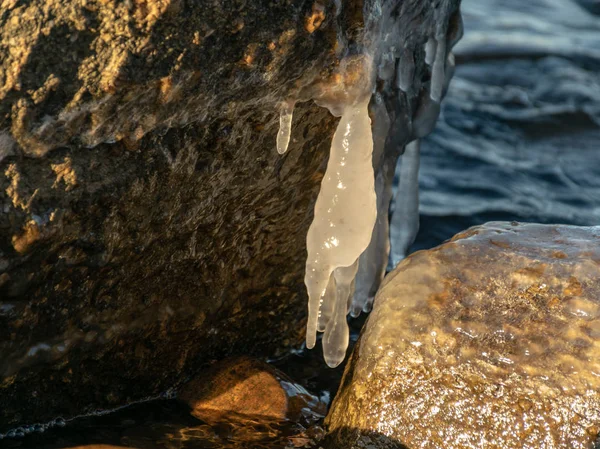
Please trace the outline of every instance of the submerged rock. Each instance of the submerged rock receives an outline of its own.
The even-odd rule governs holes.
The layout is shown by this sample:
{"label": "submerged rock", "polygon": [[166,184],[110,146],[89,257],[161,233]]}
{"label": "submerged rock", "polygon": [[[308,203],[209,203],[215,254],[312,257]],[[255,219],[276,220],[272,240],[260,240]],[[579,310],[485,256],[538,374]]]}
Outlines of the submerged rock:
{"label": "submerged rock", "polygon": [[190,406],[192,415],[208,423],[216,423],[230,419],[258,419],[299,421],[301,417],[310,420],[311,416],[316,418],[325,416],[325,404],[281,372],[264,362],[246,357],[239,357],[219,362],[208,370],[182,387],[178,396]]}
{"label": "submerged rock", "polygon": [[508,223],[488,223],[460,234],[437,248],[413,254],[388,275],[375,301],[375,305],[347,367],[343,382],[327,419],[330,447],[359,448],[479,448],[528,449],[591,448],[600,430],[600,227],[585,227]]}

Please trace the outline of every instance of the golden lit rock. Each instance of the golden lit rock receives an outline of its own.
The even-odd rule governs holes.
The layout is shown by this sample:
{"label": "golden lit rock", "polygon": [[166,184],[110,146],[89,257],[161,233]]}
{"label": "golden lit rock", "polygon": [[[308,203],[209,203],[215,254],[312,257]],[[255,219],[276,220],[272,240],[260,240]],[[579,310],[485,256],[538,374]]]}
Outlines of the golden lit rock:
{"label": "golden lit rock", "polygon": [[342,386],[328,418],[330,439],[343,447],[359,447],[368,438],[377,447],[402,443],[408,448],[483,449],[590,448],[597,437],[600,417],[600,228],[510,223],[488,223],[455,236],[451,241],[431,250],[418,252],[405,259],[386,279],[375,300],[375,306],[347,368]]}

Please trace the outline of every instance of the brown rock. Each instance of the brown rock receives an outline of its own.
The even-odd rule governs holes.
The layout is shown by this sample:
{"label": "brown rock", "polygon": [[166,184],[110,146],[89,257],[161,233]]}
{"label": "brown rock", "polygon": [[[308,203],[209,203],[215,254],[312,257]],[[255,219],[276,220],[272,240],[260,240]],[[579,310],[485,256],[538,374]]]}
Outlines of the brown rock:
{"label": "brown rock", "polygon": [[191,407],[194,416],[208,423],[214,423],[233,418],[248,418],[274,420],[298,420],[301,416],[310,414],[324,416],[326,410],[325,405],[299,385],[296,384],[283,373],[264,362],[247,357],[237,357],[219,362],[201,375],[183,386],[178,396]]}
{"label": "brown rock", "polygon": [[[108,410],[146,397],[159,395],[198,372],[209,361],[244,354],[261,357],[281,354],[303,338],[307,300],[303,283],[307,233],[337,118],[311,102],[299,102],[295,110],[289,151],[283,157],[276,153],[280,103],[300,95],[300,91],[332,87],[329,81],[340,66],[339,55],[353,55],[365,29],[364,0],[217,1],[145,0],[2,0],[0,11],[0,326],[0,434],[22,425],[47,422],[58,416],[68,418],[99,409]],[[394,133],[409,138],[410,110],[417,111],[430,78],[422,46],[439,21],[456,12],[459,0],[450,0],[439,10],[434,2],[394,0],[397,37],[414,51],[415,73],[411,93],[401,94],[394,86],[393,75],[379,87],[388,100]],[[392,144],[394,158],[403,141]],[[348,42],[348,53],[339,45]]]}
{"label": "brown rock", "polygon": [[600,423],[600,228],[509,223],[489,223],[457,235],[451,241],[431,250],[415,253],[400,264],[386,279],[376,298],[374,308],[346,370],[344,380],[327,419],[331,447],[393,447],[429,449],[528,449],[591,448],[597,436]]}

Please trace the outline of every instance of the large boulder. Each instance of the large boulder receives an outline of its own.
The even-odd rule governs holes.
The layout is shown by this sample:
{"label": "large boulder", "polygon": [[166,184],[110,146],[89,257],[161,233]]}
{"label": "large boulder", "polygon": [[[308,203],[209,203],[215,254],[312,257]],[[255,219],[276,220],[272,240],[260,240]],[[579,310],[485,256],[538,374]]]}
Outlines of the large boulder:
{"label": "large boulder", "polygon": [[291,94],[300,77],[315,77],[334,63],[338,24],[334,19],[334,1],[326,2],[314,18],[312,3],[146,1],[4,1],[0,15],[0,332],[0,432],[22,423],[30,424],[116,406],[165,391],[207,362],[231,354],[273,354],[301,339],[306,298],[303,283],[306,235],[336,119],[325,110],[305,102],[296,109],[290,150],[283,159],[275,150],[279,101]]}
{"label": "large boulder", "polygon": [[498,222],[472,228],[435,249],[415,253],[400,264],[386,279],[376,298],[374,308],[346,369],[344,380],[327,419],[330,447],[409,448],[547,449],[592,447],[600,429],[600,228]]}
{"label": "large boulder", "polygon": [[[0,17],[0,399],[0,433],[14,427],[114,407],[162,393],[185,380],[210,361],[240,354],[275,355],[301,340],[305,323],[306,298],[303,280],[306,253],[305,240],[336,121],[326,110],[304,101],[296,106],[289,151],[282,157],[275,152],[280,106],[285,99],[308,100],[307,91],[328,95],[328,86],[343,79],[337,72],[342,57],[360,61],[365,21],[363,0],[329,0],[276,2],[156,0],[4,0]],[[388,42],[387,79],[377,83],[396,130],[409,130],[412,115],[428,98],[429,69],[425,63],[425,42],[450,22],[451,41],[459,34],[458,0],[435,2],[410,1],[392,3],[394,34],[399,42]],[[403,85],[406,94],[394,87],[395,53],[404,39],[412,65]],[[411,132],[392,142],[397,154]],[[437,115],[421,114],[431,126]],[[373,16],[371,21],[388,22],[388,17]]]}

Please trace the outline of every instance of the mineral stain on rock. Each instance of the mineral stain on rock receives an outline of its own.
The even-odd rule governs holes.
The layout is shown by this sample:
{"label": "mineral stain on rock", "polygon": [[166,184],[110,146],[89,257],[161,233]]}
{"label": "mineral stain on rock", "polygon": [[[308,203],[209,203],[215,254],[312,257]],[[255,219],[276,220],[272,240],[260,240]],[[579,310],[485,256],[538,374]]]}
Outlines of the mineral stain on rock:
{"label": "mineral stain on rock", "polygon": [[376,299],[374,309],[363,331],[327,420],[331,447],[365,447],[367,439],[375,447],[438,448],[591,448],[600,430],[600,366],[598,350],[600,344],[600,228],[498,222],[472,228],[436,248],[411,255],[387,277]]}

